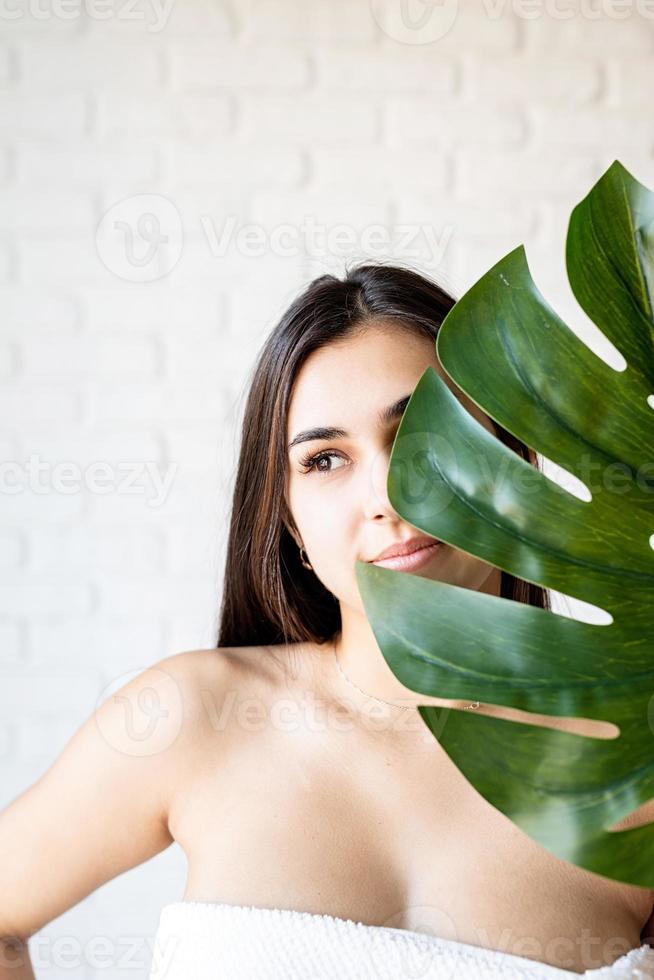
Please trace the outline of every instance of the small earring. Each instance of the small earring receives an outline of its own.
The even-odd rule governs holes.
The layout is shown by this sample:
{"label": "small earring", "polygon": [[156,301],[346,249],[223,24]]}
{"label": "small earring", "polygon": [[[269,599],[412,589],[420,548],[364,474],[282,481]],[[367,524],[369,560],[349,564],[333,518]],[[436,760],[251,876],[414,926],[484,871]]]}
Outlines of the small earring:
{"label": "small earring", "polygon": [[[312,565],[308,561],[308,556],[305,551],[303,546],[300,549],[301,564],[306,568],[312,570]],[[305,555],[307,560],[303,557],[303,553]]]}

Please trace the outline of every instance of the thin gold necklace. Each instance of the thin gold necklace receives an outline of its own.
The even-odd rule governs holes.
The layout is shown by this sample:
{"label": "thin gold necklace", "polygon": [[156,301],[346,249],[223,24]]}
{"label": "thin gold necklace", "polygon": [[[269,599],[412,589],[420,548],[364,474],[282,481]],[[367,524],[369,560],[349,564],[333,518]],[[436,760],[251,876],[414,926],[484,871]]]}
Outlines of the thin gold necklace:
{"label": "thin gold necklace", "polygon": [[[342,668],[338,659],[336,641],[333,641],[333,647],[334,655],[337,668],[341,675],[350,686],[354,688],[369,699],[374,700],[392,707],[399,708],[404,711],[412,709],[412,706],[401,706],[391,702],[388,702],[375,696],[370,695],[349,679]],[[463,706],[463,710],[478,708],[481,702],[477,701],[473,704]]]}

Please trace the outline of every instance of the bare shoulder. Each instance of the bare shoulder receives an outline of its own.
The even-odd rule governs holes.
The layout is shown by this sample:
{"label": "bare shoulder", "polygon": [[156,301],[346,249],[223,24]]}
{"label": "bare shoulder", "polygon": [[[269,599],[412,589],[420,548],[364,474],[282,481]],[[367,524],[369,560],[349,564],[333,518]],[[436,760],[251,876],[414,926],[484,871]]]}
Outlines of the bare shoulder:
{"label": "bare shoulder", "polygon": [[217,648],[185,650],[166,657],[155,664],[155,669],[168,673],[180,687],[182,693],[190,709],[194,707],[197,696],[206,682],[227,682],[238,673],[242,657],[237,648]]}
{"label": "bare shoulder", "polygon": [[226,694],[234,690],[235,686],[243,688],[255,684],[276,685],[284,675],[291,646],[281,645],[253,645],[241,647],[221,647],[183,651],[164,658],[154,666],[158,669],[168,673],[179,685],[187,706],[191,712],[201,707],[203,693],[210,691],[217,694]]}
{"label": "bare shoulder", "polygon": [[270,709],[283,672],[285,651],[278,647],[249,646],[245,647],[223,647],[185,651],[164,659],[157,664],[158,669],[170,676],[178,690],[184,718],[183,729],[176,751],[170,755],[167,777],[171,789],[166,826],[172,836],[186,851],[197,808],[208,795],[219,793],[222,776],[242,753],[252,758],[252,748],[259,759],[264,746],[264,735],[270,728]]}
{"label": "bare shoulder", "polygon": [[45,773],[0,811],[0,840],[12,843],[3,849],[0,864],[0,936],[28,937],[109,880],[167,848],[174,838],[169,826],[170,808],[187,782],[189,772],[197,771],[196,761],[207,756],[200,750],[206,727],[202,692],[211,689],[218,704],[222,692],[235,682],[236,659],[224,651],[187,651],[155,662],[109,693],[73,734]]}
{"label": "bare shoulder", "polygon": [[289,678],[289,656],[293,648],[285,645],[253,645],[241,647],[222,647],[184,651],[167,657],[156,664],[149,672],[169,678],[173,686],[168,698],[169,704],[177,698],[180,715],[183,719],[183,747],[176,761],[183,765],[190,751],[196,753],[204,746],[209,746],[213,754],[218,750],[217,735],[223,733],[219,743],[227,748],[230,733],[247,730],[247,726],[230,724],[230,720],[239,719],[241,712],[247,707],[250,717],[257,704],[265,710],[270,704],[271,698]]}
{"label": "bare shoulder", "polygon": [[[167,705],[163,706],[164,710],[175,700],[183,730],[185,742],[202,735],[206,724],[208,703],[220,704],[232,692],[242,689],[244,677],[243,655],[238,648],[211,648],[187,650],[170,655],[154,664],[146,673],[159,682],[161,688],[168,688]],[[143,674],[142,682],[146,682],[148,678]]]}

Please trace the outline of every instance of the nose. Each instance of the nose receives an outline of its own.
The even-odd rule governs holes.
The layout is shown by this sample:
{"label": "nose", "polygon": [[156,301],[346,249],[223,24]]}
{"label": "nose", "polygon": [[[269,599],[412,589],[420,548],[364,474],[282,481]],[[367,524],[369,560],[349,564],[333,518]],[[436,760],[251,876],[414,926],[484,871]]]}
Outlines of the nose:
{"label": "nose", "polygon": [[364,478],[366,482],[364,488],[364,514],[366,519],[378,521],[388,519],[397,520],[398,516],[391,504],[388,496],[387,487],[389,464],[392,442],[383,449],[376,452],[373,456],[369,466],[365,470]]}

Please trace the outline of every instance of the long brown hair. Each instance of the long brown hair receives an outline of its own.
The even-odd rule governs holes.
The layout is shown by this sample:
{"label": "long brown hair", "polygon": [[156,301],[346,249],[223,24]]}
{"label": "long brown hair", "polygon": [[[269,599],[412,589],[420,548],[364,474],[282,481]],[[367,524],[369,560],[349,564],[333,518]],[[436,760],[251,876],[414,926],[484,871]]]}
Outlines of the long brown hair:
{"label": "long brown hair", "polygon": [[[365,261],[348,270],[342,280],[328,273],[315,279],[290,305],[263,345],[253,369],[243,418],[241,442],[231,513],[217,647],[270,645],[311,641],[322,643],[333,638],[341,628],[339,601],[301,561],[299,549],[288,528],[295,528],[286,500],[287,472],[286,431],[290,395],[295,378],[311,353],[350,334],[376,318],[393,318],[435,341],[442,321],[457,300],[434,282],[407,268]],[[501,571],[501,596],[551,610],[548,589]],[[493,420],[500,441],[540,470],[536,453]]]}

